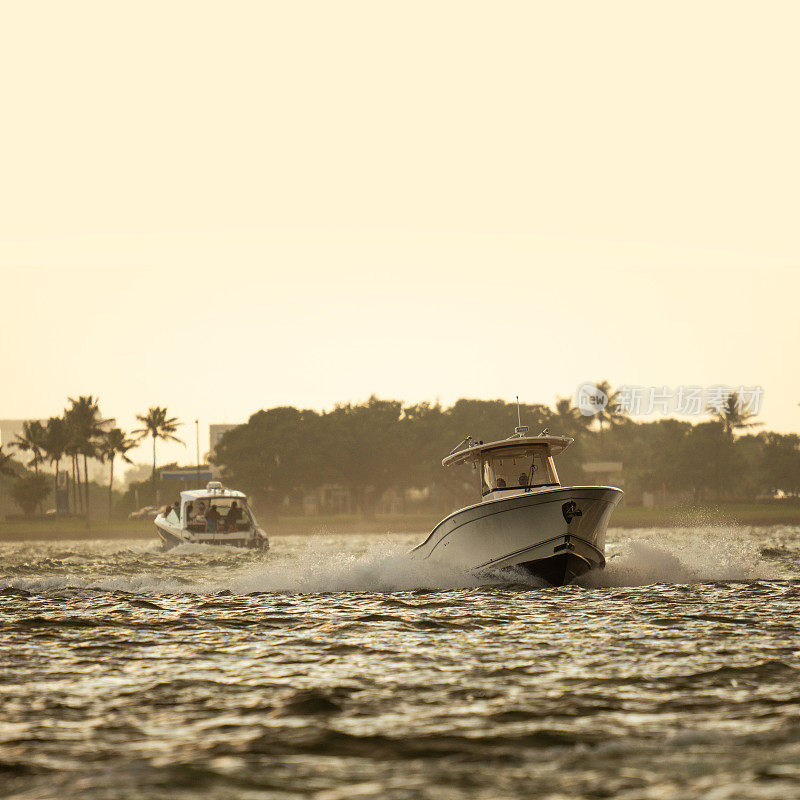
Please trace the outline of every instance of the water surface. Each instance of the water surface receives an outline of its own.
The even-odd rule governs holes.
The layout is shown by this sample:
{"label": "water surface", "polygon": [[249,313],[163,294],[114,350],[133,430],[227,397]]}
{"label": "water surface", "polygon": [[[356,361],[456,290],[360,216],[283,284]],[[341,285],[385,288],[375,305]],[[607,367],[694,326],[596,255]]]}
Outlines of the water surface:
{"label": "water surface", "polygon": [[165,554],[142,542],[41,543],[0,545],[0,795],[17,798],[459,798],[800,798],[800,537],[796,528],[611,531],[609,568],[569,588],[549,589],[501,578],[482,579],[407,560],[403,553],[416,537],[277,537],[269,554],[186,546]]}

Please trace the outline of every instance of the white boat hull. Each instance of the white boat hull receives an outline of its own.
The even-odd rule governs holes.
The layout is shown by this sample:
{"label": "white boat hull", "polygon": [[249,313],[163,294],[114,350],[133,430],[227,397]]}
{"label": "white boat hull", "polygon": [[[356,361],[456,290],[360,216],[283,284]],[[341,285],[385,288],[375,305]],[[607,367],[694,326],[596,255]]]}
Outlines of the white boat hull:
{"label": "white boat hull", "polygon": [[182,544],[203,544],[219,546],[228,546],[253,549],[269,549],[269,544],[267,537],[260,533],[255,534],[251,531],[236,531],[228,533],[219,532],[215,533],[191,532],[179,526],[169,523],[161,516],[154,519],[156,532],[162,544],[162,549],[167,550]]}
{"label": "white boat hull", "polygon": [[605,566],[605,534],[611,514],[624,493],[615,487],[589,487],[555,487],[487,501],[456,511],[437,525],[425,541],[411,552],[415,558],[441,560],[471,571],[514,569],[530,573],[552,585],[565,585],[584,572]]}

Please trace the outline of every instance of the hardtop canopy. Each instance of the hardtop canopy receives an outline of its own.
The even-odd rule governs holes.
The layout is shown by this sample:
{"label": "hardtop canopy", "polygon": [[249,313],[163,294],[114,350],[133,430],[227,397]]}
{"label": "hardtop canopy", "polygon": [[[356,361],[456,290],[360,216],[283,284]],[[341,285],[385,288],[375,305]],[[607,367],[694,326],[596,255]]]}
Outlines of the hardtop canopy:
{"label": "hardtop canopy", "polygon": [[556,456],[573,443],[574,439],[566,436],[559,436],[542,435],[538,436],[515,436],[504,440],[486,443],[482,442],[474,443],[445,457],[441,462],[444,467],[452,466],[471,461],[479,461],[483,453],[491,451],[495,453],[504,449],[515,448],[515,449],[535,446],[546,447],[549,456]]}
{"label": "hardtop canopy", "polygon": [[246,501],[246,496],[242,491],[228,489],[224,487],[217,481],[210,481],[205,489],[189,490],[180,492],[182,503],[190,501],[207,500],[217,500],[226,498]]}

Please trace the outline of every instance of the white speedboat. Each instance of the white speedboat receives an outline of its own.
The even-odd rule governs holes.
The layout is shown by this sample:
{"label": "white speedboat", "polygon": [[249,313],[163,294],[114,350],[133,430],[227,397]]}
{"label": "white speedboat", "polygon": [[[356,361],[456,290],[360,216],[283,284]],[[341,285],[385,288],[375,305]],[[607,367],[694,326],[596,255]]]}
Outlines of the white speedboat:
{"label": "white speedboat", "polygon": [[441,560],[470,571],[496,570],[510,568],[527,572],[554,586],[565,585],[584,572],[605,566],[605,535],[610,516],[624,494],[619,488],[604,486],[561,486],[553,459],[573,442],[573,438],[548,435],[547,430],[538,436],[527,436],[527,427],[519,426],[510,439],[488,443],[475,442],[469,436],[441,462],[444,467],[469,464],[480,474],[482,502],[455,511],[438,524],[423,543],[412,550],[413,558]]}
{"label": "white speedboat", "polygon": [[221,545],[249,548],[264,549],[269,547],[268,538],[259,526],[245,494],[239,491],[227,489],[219,481],[208,482],[206,489],[180,492],[180,500],[157,515],[154,520],[156,531],[165,550],[186,543]]}

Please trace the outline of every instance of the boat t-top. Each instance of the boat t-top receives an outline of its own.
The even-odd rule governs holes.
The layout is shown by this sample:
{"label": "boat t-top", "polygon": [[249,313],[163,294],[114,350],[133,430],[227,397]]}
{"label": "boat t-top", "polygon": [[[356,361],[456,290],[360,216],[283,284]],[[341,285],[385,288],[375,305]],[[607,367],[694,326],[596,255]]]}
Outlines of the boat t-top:
{"label": "boat t-top", "polygon": [[512,568],[529,573],[554,586],[564,585],[591,569],[605,566],[605,535],[610,516],[624,494],[619,488],[604,486],[564,486],[560,484],[554,461],[574,440],[565,436],[553,436],[546,430],[537,436],[529,436],[527,427],[520,425],[509,439],[487,443],[467,437],[441,462],[444,467],[468,464],[480,475],[481,502],[453,512],[436,526],[424,542],[411,551],[414,558],[441,560],[471,571],[497,570]]}
{"label": "boat t-top", "polygon": [[184,491],[180,493],[180,501],[162,511],[154,520],[156,531],[165,550],[186,543],[221,545],[249,548],[264,549],[269,547],[268,538],[259,525],[244,493],[226,488],[218,481],[210,481],[205,489]]}

